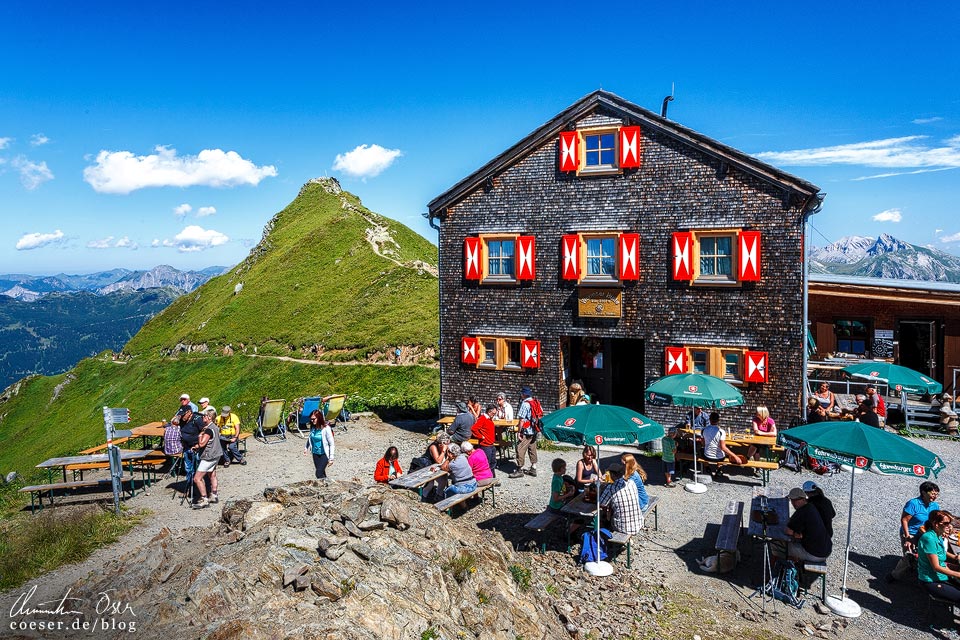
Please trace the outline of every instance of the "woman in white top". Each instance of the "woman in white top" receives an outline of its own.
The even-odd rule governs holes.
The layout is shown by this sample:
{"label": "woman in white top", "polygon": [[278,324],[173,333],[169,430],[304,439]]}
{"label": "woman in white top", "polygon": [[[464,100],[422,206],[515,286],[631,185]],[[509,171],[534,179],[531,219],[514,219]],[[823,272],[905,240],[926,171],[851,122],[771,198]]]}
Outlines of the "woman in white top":
{"label": "woman in white top", "polygon": [[309,416],[310,433],[306,441],[303,456],[312,453],[315,469],[315,478],[320,479],[326,479],[326,468],[334,463],[335,445],[332,431],[322,412],[315,409]]}

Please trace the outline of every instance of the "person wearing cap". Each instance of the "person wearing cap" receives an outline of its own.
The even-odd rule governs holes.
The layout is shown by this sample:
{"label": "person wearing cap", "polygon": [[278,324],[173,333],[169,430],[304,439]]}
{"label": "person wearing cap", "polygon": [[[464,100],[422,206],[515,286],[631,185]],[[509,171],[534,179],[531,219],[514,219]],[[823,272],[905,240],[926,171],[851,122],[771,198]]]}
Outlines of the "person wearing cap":
{"label": "person wearing cap", "polygon": [[787,554],[791,560],[808,563],[823,563],[832,552],[832,541],[828,535],[822,519],[815,506],[808,501],[808,496],[801,488],[797,487],[790,490],[787,496],[795,511],[786,524],[785,532],[792,540],[788,543]]}
{"label": "person wearing cap", "polygon": [[246,461],[241,455],[239,451],[238,445],[240,429],[240,420],[238,416],[233,413],[229,405],[224,405],[216,421],[216,423],[220,431],[220,438],[222,447],[224,454],[224,468],[229,467],[231,463],[238,463],[242,465],[247,465]]}
{"label": "person wearing cap", "polygon": [[[517,470],[509,475],[510,478],[518,478],[526,474],[536,477],[537,450],[536,446],[537,434],[531,422],[532,414],[531,401],[533,397],[532,390],[528,387],[522,387],[521,392],[521,400],[516,416],[519,422],[519,427],[517,447]],[[529,470],[523,469],[524,461],[528,452],[531,464]]]}
{"label": "person wearing cap", "polygon": [[199,401],[199,408],[194,412],[203,415],[207,409],[213,409],[216,416],[216,408],[210,405],[210,401],[208,397],[202,397]]}
{"label": "person wearing cap", "polygon": [[186,406],[181,409],[179,417],[180,436],[183,449],[183,465],[188,489],[193,484],[195,472],[198,464],[199,440],[200,434],[203,428],[203,420],[202,416],[195,414],[190,406]]}
{"label": "person wearing cap", "polygon": [[827,498],[823,492],[822,488],[815,481],[805,481],[802,486],[803,491],[807,494],[808,501],[815,507],[820,515],[828,535],[832,540],[833,534],[833,529],[832,522],[836,515],[832,501]]}
{"label": "person wearing cap", "polygon": [[458,444],[468,440],[471,436],[473,426],[476,420],[476,416],[473,410],[473,404],[479,405],[479,401],[474,397],[470,397],[467,402],[457,401],[456,405],[458,412],[454,420],[448,428],[447,432],[450,436],[453,443]]}
{"label": "person wearing cap", "polygon": [[185,409],[189,408],[193,414],[197,414],[197,406],[191,402],[189,394],[183,393],[180,397],[180,404],[176,412],[170,422],[175,425],[180,425],[180,418]]}
{"label": "person wearing cap", "polygon": [[497,420],[501,420],[510,421],[514,420],[514,410],[512,406],[508,401],[505,392],[499,392],[496,397],[497,411],[495,418]]}
{"label": "person wearing cap", "polygon": [[663,470],[665,479],[665,486],[672,488],[677,485],[673,478],[675,471],[675,462],[677,427],[668,427],[667,432],[661,440],[662,458],[661,456]]}

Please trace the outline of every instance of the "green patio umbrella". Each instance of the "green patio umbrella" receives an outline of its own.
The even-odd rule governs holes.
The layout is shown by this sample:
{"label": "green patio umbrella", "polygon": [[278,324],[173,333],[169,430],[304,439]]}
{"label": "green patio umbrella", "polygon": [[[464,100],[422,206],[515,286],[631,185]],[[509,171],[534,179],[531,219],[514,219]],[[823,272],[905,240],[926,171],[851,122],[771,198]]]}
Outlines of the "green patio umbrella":
{"label": "green patio umbrella", "polygon": [[845,367],[840,371],[850,376],[875,382],[884,382],[892,389],[901,393],[926,394],[936,395],[942,391],[942,384],[921,373],[909,368],[886,362],[866,361]]}
{"label": "green patio umbrella", "polygon": [[943,460],[936,454],[894,433],[885,431],[857,421],[830,421],[795,427],[778,433],[778,444],[800,451],[805,447],[808,456],[849,466],[851,476],[846,550],[841,597],[829,596],[825,604],[838,614],[847,617],[856,617],[860,615],[860,607],[846,596],[846,587],[851,539],[854,496],[855,469],[872,469],[882,474],[896,474],[924,478],[931,474],[935,476],[946,467]]}
{"label": "green patio umbrella", "polygon": [[[662,425],[639,413],[627,408],[613,405],[593,404],[570,406],[553,412],[543,417],[543,428],[542,435],[547,439],[570,444],[596,446],[598,461],[600,446],[604,444],[613,445],[640,444],[663,437],[664,429]],[[592,575],[610,575],[613,567],[598,558],[598,562],[585,564],[585,570]],[[599,512],[595,520],[598,551],[600,547]],[[600,478],[598,473],[596,480],[598,501],[600,493]]]}
{"label": "green patio umbrella", "polygon": [[[721,378],[705,374],[691,373],[664,376],[649,386],[645,391],[647,401],[654,405],[709,408],[720,409],[744,405],[742,394],[734,387]],[[699,482],[697,473],[696,434],[694,428],[693,473],[693,483],[685,484],[684,489],[694,493],[703,493],[707,488]]]}

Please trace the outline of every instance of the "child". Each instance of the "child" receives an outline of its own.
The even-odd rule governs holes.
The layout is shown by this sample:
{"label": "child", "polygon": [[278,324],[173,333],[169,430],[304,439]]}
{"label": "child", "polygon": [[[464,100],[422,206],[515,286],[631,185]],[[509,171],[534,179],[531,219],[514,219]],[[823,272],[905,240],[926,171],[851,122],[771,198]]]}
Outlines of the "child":
{"label": "child", "polygon": [[561,458],[555,458],[552,463],[553,476],[551,486],[551,496],[548,506],[548,510],[557,513],[559,513],[565,503],[574,496],[576,489],[573,483],[567,482],[564,476],[566,469],[566,462]]}
{"label": "child", "polygon": [[672,479],[675,472],[675,454],[677,445],[676,441],[677,431],[676,427],[669,427],[666,435],[662,439],[662,461],[666,484],[667,487],[675,487],[677,483]]}

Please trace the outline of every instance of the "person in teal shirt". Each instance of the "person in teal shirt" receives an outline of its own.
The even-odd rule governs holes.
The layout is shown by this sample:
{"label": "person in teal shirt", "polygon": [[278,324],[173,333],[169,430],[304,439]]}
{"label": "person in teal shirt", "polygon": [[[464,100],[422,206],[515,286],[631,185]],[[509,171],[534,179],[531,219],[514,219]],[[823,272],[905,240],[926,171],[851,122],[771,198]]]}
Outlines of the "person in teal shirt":
{"label": "person in teal shirt", "polygon": [[662,463],[666,486],[672,488],[677,485],[673,478],[675,471],[675,454],[677,445],[676,440],[677,431],[676,427],[670,427],[661,441],[662,451]]}
{"label": "person in teal shirt", "polygon": [[568,483],[564,477],[566,469],[566,462],[561,458],[555,458],[552,463],[553,475],[551,485],[551,497],[548,504],[548,510],[555,512],[559,512],[569,499],[577,492],[573,483]]}
{"label": "person in teal shirt", "polygon": [[920,536],[917,543],[918,553],[917,571],[920,584],[932,596],[960,604],[960,589],[949,581],[950,578],[960,579],[960,572],[947,565],[948,559],[956,563],[959,556],[946,550],[945,539],[954,533],[953,517],[948,511],[936,510],[931,512],[925,526],[926,531]]}

